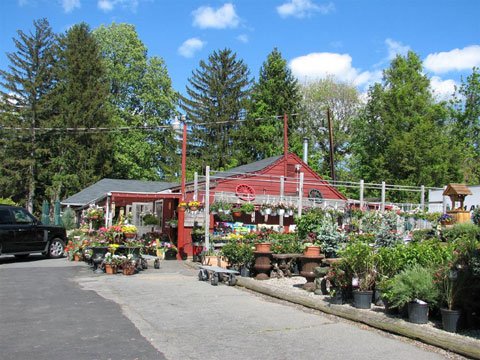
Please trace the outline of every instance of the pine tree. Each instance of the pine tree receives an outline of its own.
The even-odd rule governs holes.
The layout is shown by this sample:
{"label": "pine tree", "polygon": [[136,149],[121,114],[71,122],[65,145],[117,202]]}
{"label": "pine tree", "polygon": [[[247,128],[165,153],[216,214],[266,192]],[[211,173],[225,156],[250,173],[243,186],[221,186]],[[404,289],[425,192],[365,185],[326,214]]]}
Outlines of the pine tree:
{"label": "pine tree", "polygon": [[[459,168],[457,163],[458,149],[448,135],[445,124],[447,116],[446,104],[435,102],[430,91],[430,80],[424,75],[421,61],[415,53],[409,52],[406,57],[398,56],[392,61],[390,68],[384,71],[383,84],[375,84],[369,91],[369,99],[353,130],[355,134],[353,139],[358,176],[368,182],[378,183],[384,180],[387,184],[441,186],[449,182],[459,180]],[[392,201],[405,199],[406,193],[390,193]]]}
{"label": "pine tree", "polygon": [[235,156],[236,151],[232,136],[234,132],[240,125],[239,121],[245,108],[245,104],[249,94],[249,70],[242,60],[237,60],[236,54],[229,49],[218,51],[214,51],[209,57],[207,62],[201,60],[199,69],[194,71],[192,76],[189,80],[190,85],[186,89],[188,96],[182,98],[182,107],[185,111],[188,119],[192,124],[190,139],[189,158],[193,160],[195,170],[201,170],[207,165],[216,170],[237,166],[238,162]]}
{"label": "pine tree", "polygon": [[[52,126],[58,128],[107,128],[112,127],[111,116],[108,99],[109,93],[108,83],[105,74],[105,67],[101,57],[99,47],[87,24],[81,23],[71,27],[60,40],[59,60],[56,69],[59,81],[54,91],[56,115],[52,120]],[[106,176],[110,175],[112,168],[112,132],[86,131],[71,131],[56,132],[49,135],[50,145],[53,152],[46,161],[48,165],[44,180],[48,189],[48,194],[55,200],[68,196],[88,186]]]}
{"label": "pine tree", "polygon": [[237,142],[241,144],[243,150],[241,159],[242,163],[265,158],[283,153],[283,119],[284,113],[288,115],[289,146],[293,149],[301,152],[301,139],[303,134],[298,134],[298,117],[294,114],[298,112],[300,98],[298,85],[280,52],[275,48],[268,56],[261,68],[258,81],[254,85],[246,123],[239,132]]}
{"label": "pine tree", "polygon": [[45,147],[36,129],[42,127],[51,115],[52,108],[49,96],[55,82],[53,71],[55,60],[56,39],[46,18],[34,21],[34,31],[27,34],[20,29],[17,33],[19,38],[13,39],[17,51],[7,54],[10,64],[8,70],[0,70],[1,84],[5,91],[1,91],[1,100],[0,125],[7,127],[26,129],[17,131],[7,130],[2,134],[0,147],[2,163],[0,170],[0,196],[11,197],[16,201],[27,207],[31,212],[43,199],[36,199],[39,185],[38,180],[39,158],[49,151]]}

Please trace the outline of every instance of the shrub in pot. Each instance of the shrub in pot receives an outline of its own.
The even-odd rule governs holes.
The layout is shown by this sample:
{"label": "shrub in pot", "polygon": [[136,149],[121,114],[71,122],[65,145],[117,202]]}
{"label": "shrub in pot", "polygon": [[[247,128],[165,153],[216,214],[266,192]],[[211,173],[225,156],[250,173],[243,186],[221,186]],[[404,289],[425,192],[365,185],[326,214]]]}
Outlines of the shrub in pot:
{"label": "shrub in pot", "polygon": [[416,263],[415,265],[403,270],[392,278],[389,290],[391,297],[393,307],[401,308],[408,304],[408,311],[409,321],[415,323],[428,323],[428,304],[434,304],[439,295],[438,288],[434,281],[433,271]]}
{"label": "shrub in pot", "polygon": [[348,273],[351,273],[356,282],[357,290],[353,291],[355,308],[370,308],[376,276],[375,259],[375,248],[368,243],[359,239],[355,239],[349,243],[344,249],[340,251],[341,261],[342,268],[346,269]]}

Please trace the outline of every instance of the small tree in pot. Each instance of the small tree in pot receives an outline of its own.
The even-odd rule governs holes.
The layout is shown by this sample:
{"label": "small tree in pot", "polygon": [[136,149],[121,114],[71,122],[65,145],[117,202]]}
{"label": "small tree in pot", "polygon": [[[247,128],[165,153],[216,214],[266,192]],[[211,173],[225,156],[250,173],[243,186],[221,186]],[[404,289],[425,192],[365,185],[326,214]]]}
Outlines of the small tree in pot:
{"label": "small tree in pot", "polygon": [[418,264],[415,264],[394,276],[390,284],[390,293],[393,306],[400,308],[408,304],[408,314],[410,322],[422,324],[428,322],[428,304],[433,304],[437,300],[439,293],[438,288],[434,280],[433,271]]}

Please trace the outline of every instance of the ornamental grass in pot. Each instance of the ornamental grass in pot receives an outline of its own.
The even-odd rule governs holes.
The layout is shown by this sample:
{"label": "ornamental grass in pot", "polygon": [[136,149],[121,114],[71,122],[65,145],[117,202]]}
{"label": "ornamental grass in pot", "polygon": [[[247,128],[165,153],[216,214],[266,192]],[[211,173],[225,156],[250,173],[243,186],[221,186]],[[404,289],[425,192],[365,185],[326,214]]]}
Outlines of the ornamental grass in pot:
{"label": "ornamental grass in pot", "polygon": [[391,297],[392,305],[398,308],[408,305],[408,320],[413,323],[424,324],[428,322],[428,310],[429,305],[434,304],[438,298],[439,293],[438,288],[434,281],[433,271],[418,264],[412,266],[403,270],[392,278],[389,292]]}

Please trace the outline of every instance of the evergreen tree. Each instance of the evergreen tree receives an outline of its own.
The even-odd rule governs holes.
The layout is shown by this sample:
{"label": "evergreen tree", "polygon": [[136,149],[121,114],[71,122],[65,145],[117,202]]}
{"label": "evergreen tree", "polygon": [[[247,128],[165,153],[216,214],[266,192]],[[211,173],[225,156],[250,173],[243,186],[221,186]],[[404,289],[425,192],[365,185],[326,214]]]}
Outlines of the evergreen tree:
{"label": "evergreen tree", "polygon": [[113,120],[116,127],[145,127],[156,128],[156,130],[132,130],[126,133],[117,133],[114,138],[114,151],[113,176],[117,178],[153,180],[172,178],[176,170],[180,170],[173,129],[168,126],[178,100],[178,94],[174,90],[164,62],[161,58],[155,57],[148,59],[147,54],[147,49],[140,39],[133,25],[112,23],[109,27],[102,26],[95,30],[94,34],[100,45],[102,56],[105,62],[110,93],[110,101],[113,106],[114,114]]}
{"label": "evergreen tree", "polygon": [[237,141],[242,147],[241,159],[242,163],[265,158],[283,153],[283,145],[284,127],[283,118],[284,114],[288,114],[289,147],[300,153],[303,134],[298,133],[298,118],[296,114],[299,108],[300,95],[298,85],[280,52],[275,47],[261,67],[258,81],[254,84],[246,123],[239,132]]}
{"label": "evergreen tree", "polygon": [[237,143],[233,143],[232,134],[238,129],[249,93],[249,70],[242,60],[237,60],[236,54],[229,49],[214,51],[209,57],[208,62],[200,61],[200,68],[194,71],[189,81],[190,85],[186,89],[188,97],[182,97],[182,107],[185,111],[188,119],[192,124],[190,139],[189,157],[192,161],[194,170],[200,171],[207,165],[216,170],[230,168],[236,166],[238,162],[235,156]]}
{"label": "evergreen tree", "polygon": [[55,82],[53,71],[55,56],[56,39],[46,18],[34,21],[34,31],[27,34],[20,29],[17,33],[19,38],[13,39],[16,48],[15,52],[6,54],[11,64],[7,70],[0,70],[1,84],[4,90],[1,94],[0,126],[23,129],[18,131],[4,130],[0,138],[0,156],[2,163],[0,170],[0,196],[11,197],[16,201],[24,205],[31,211],[40,204],[43,199],[36,198],[37,194],[41,196],[38,182],[39,158],[48,151],[37,133],[37,129],[43,126],[51,115],[52,107],[49,99],[49,95]]}
{"label": "evergreen tree", "polygon": [[454,129],[453,131],[457,141],[462,146],[462,166],[463,180],[470,184],[476,184],[480,183],[480,168],[478,165],[480,161],[480,74],[478,68],[473,68],[472,72],[462,84],[458,90],[454,103],[453,111]]}
{"label": "evergreen tree", "polygon": [[[375,84],[369,91],[369,99],[353,130],[358,177],[370,182],[378,183],[384,181],[389,184],[439,186],[459,179],[458,163],[458,149],[446,131],[445,120],[448,114],[444,103],[435,103],[429,89],[430,81],[423,73],[421,61],[415,53],[409,52],[406,57],[398,56],[393,60],[389,69],[385,70],[382,84]],[[405,199],[406,193],[389,193],[392,200]]]}
{"label": "evergreen tree", "polygon": [[[109,91],[104,64],[101,57],[99,47],[87,24],[81,23],[71,27],[60,40],[59,62],[56,70],[59,81],[54,91],[56,115],[52,120],[53,127],[78,129],[85,128],[112,128],[108,101]],[[50,147],[54,152],[47,160],[48,165],[44,180],[47,185],[49,196],[54,200],[61,199],[79,191],[111,173],[112,155],[112,136],[110,132],[88,131],[56,132],[49,135]]]}

